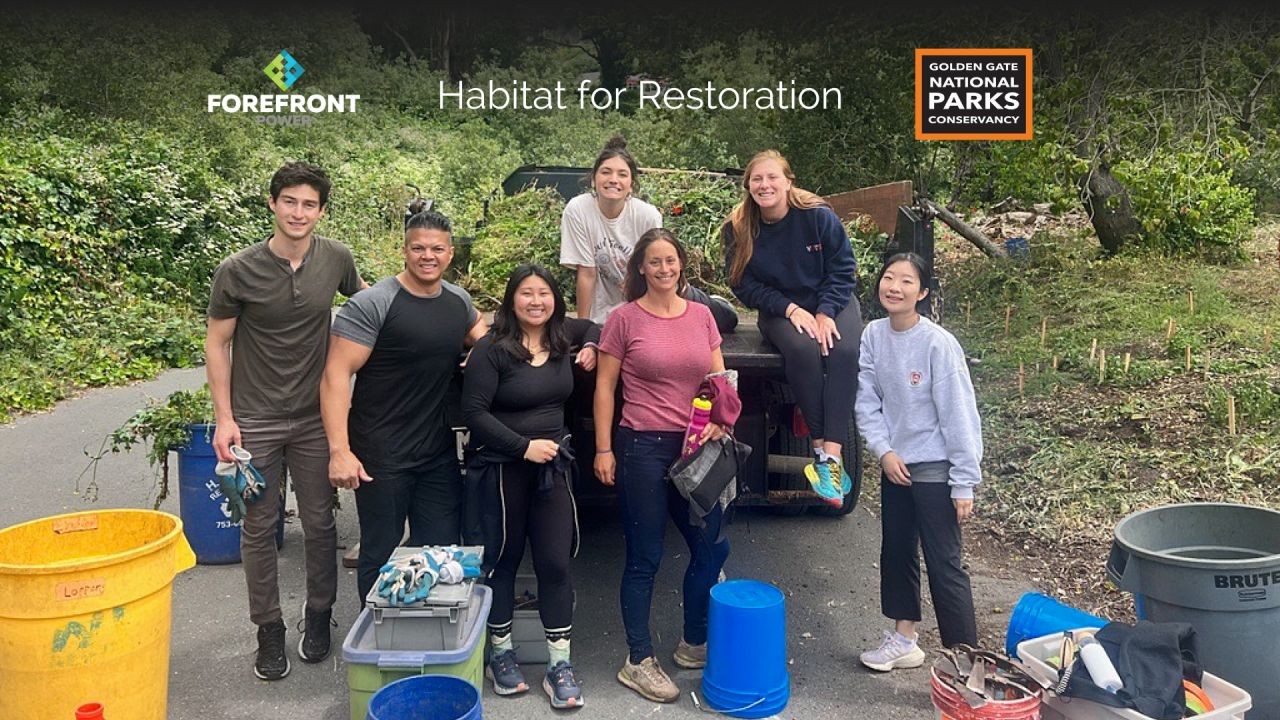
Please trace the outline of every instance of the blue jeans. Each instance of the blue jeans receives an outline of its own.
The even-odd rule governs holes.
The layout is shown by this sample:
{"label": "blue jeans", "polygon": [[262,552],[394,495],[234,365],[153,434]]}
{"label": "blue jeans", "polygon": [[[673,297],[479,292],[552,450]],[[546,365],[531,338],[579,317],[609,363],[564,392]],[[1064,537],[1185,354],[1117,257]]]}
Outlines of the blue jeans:
{"label": "blue jeans", "polygon": [[620,602],[631,662],[636,663],[654,655],[649,620],[655,577],[662,559],[667,515],[671,517],[689,548],[690,560],[683,580],[684,639],[691,644],[706,643],[709,592],[716,583],[729,551],[727,538],[717,543],[723,516],[719,507],[705,517],[706,527],[696,528],[689,523],[689,504],[666,478],[666,470],[680,456],[683,432],[641,432],[620,426],[614,444],[618,462],[617,479],[626,543],[626,564],[620,588]]}

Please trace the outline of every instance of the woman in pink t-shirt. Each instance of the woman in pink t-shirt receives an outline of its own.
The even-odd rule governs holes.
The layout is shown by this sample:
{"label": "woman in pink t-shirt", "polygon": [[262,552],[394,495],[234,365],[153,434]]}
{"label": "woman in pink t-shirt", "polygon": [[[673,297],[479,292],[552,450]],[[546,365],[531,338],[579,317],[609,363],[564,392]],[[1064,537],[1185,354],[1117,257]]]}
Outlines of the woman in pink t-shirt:
{"label": "woman in pink t-shirt", "polygon": [[[662,703],[677,700],[680,691],[658,663],[650,635],[649,618],[655,578],[662,556],[668,514],[691,550],[683,585],[684,631],[673,656],[676,664],[687,669],[705,666],[709,594],[729,553],[728,540],[719,539],[722,513],[719,507],[706,516],[705,528],[690,525],[688,502],[666,478],[667,469],[679,457],[692,402],[705,375],[724,370],[720,336],[708,307],[684,300],[686,253],[670,231],[657,227],[643,234],[628,262],[625,283],[626,304],[613,311],[606,322],[600,344],[594,410],[597,447],[593,470],[603,484],[618,486],[626,539],[626,563],[620,591],[621,608],[630,653],[617,679],[647,699]],[[622,419],[615,435],[612,431],[616,386],[621,376],[623,387]],[[703,432],[703,441],[721,437],[726,429],[710,423]]]}

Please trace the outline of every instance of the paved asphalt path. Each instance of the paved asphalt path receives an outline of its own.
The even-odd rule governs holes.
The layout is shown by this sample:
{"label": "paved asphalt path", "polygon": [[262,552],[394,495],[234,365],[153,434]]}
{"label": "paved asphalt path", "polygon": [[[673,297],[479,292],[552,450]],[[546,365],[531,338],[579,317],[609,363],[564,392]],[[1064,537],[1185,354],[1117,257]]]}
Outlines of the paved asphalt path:
{"label": "paved asphalt path", "polygon": [[[877,588],[878,518],[862,506],[843,520],[808,516],[785,518],[754,511],[739,511],[729,533],[733,547],[725,570],[729,576],[769,580],[787,593],[787,635],[793,698],[780,718],[933,718],[925,669],[878,675],[859,668],[856,653],[878,643],[886,622],[879,616]],[[169,709],[171,719],[338,720],[349,717],[346,677],[339,646],[358,611],[353,571],[341,571],[334,658],[314,666],[296,660],[297,624],[303,612],[302,531],[297,523],[287,525],[280,575],[293,671],[283,682],[265,683],[253,677],[254,627],[249,623],[241,566],[197,566],[175,580]],[[96,450],[104,437],[149,398],[162,398],[174,390],[196,388],[203,382],[203,369],[170,371],[156,380],[128,387],[91,391],[48,412],[23,417],[0,429],[0,527],[57,513],[95,508],[152,507],[154,477],[141,451],[104,458],[98,469],[98,499],[90,504],[76,493],[76,479],[88,462],[84,450]],[[652,705],[617,683],[614,675],[626,652],[617,599],[624,544],[615,509],[586,508],[581,553],[574,564],[578,600],[573,653],[588,705],[573,714],[595,717],[704,717],[690,701],[688,691],[699,689],[699,671],[679,671],[668,658],[679,638],[679,584],[688,551],[672,529],[657,587],[652,624],[662,661],[685,693],[676,705]],[[975,566],[975,591],[984,643],[999,647],[1007,611],[1027,585],[989,577]],[[524,697],[500,698],[485,690],[483,713],[490,720],[564,716],[551,710],[536,687]],[[353,495],[344,490],[339,521],[340,545],[354,542],[357,534]],[[938,635],[926,610],[925,646],[936,647]],[[161,509],[177,514],[176,477],[174,491]],[[540,678],[541,666],[525,666],[531,684]]]}

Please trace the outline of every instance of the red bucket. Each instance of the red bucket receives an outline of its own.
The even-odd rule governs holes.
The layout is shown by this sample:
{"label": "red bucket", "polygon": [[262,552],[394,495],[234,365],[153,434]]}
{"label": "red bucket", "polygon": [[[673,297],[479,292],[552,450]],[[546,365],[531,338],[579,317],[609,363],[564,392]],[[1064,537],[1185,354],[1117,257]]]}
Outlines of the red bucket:
{"label": "red bucket", "polygon": [[939,714],[939,720],[1040,720],[1041,700],[1039,694],[1013,700],[989,700],[982,708],[971,708],[961,695],[939,679],[935,671],[931,671],[931,699]]}

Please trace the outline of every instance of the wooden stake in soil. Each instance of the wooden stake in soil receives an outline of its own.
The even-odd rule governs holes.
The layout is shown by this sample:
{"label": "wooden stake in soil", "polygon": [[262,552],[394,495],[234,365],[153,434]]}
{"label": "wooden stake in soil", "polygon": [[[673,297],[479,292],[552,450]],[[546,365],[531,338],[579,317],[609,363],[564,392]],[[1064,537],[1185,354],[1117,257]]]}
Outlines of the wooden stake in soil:
{"label": "wooden stake in soil", "polygon": [[1173,318],[1169,317],[1167,322],[1166,343],[1170,341],[1174,333],[1176,328],[1176,324]]}
{"label": "wooden stake in soil", "polygon": [[1131,362],[1131,352],[1126,352],[1124,356],[1124,366],[1123,370],[1126,375],[1129,373]]}
{"label": "wooden stake in soil", "polygon": [[1195,311],[1194,291],[1189,289],[1188,294],[1189,314],[1194,315]]}
{"label": "wooden stake in soil", "polygon": [[1234,436],[1236,433],[1236,414],[1235,399],[1233,395],[1228,397],[1228,430],[1229,434]]}
{"label": "wooden stake in soil", "polygon": [[971,309],[972,303],[967,301],[965,308],[965,323],[967,328],[970,324],[971,318]]}
{"label": "wooden stake in soil", "polygon": [[1211,369],[1211,350],[1206,349],[1205,353],[1204,364],[1204,375],[1206,380],[1208,379]]}
{"label": "wooden stake in soil", "polygon": [[1041,323],[1040,340],[1040,345],[1042,348],[1046,346],[1047,334],[1047,318],[1043,318]]}
{"label": "wooden stake in soil", "polygon": [[1098,357],[1098,384],[1102,384],[1105,380],[1106,366],[1106,353],[1105,349],[1100,349]]}
{"label": "wooden stake in soil", "polygon": [[1089,356],[1089,360],[1092,362],[1096,358],[1097,352],[1097,339],[1093,337],[1091,345]]}
{"label": "wooden stake in soil", "polygon": [[1268,328],[1264,331],[1263,344],[1263,354],[1269,354],[1272,346],[1272,330]]}
{"label": "wooden stake in soil", "polygon": [[1190,346],[1185,347],[1185,370],[1189,372],[1192,367],[1192,351]]}
{"label": "wooden stake in soil", "polygon": [[1052,369],[1056,372],[1058,369],[1060,358],[1056,353],[1052,358]]}
{"label": "wooden stake in soil", "polygon": [[1018,381],[1018,388],[1020,397],[1023,396],[1025,387],[1025,367],[1023,362],[1019,362]]}
{"label": "wooden stake in soil", "polygon": [[1005,317],[1004,330],[1004,336],[1006,339],[1009,335],[1010,329],[1010,323],[1012,311],[1012,306],[1008,305],[1006,309]]}

